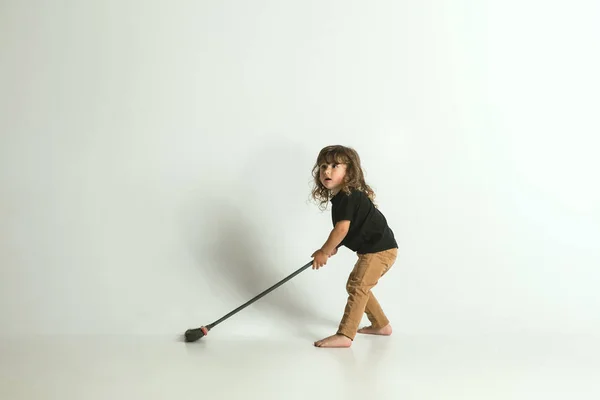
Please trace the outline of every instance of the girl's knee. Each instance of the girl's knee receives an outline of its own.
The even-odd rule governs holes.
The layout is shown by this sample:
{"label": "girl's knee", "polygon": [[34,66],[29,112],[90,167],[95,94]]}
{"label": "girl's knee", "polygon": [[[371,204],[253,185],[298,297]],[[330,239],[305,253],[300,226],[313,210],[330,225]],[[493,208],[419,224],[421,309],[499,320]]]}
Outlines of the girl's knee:
{"label": "girl's knee", "polygon": [[349,295],[368,295],[372,287],[372,285],[367,285],[359,283],[348,283],[346,286],[346,290]]}

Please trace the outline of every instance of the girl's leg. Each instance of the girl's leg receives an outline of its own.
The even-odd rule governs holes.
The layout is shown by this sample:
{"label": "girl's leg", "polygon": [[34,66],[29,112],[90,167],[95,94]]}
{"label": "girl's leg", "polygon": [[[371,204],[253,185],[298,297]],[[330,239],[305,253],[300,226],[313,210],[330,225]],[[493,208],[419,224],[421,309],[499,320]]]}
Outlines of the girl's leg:
{"label": "girl's leg", "polygon": [[[373,293],[372,290],[369,294],[369,298],[365,309],[365,313],[371,323],[371,328],[378,329],[388,326],[390,322]],[[361,333],[366,333],[362,332],[358,331]]]}
{"label": "girl's leg", "polygon": [[[370,291],[368,300],[365,308],[365,312],[371,324],[369,327],[362,328],[358,330],[358,333],[389,335],[393,332],[392,331],[389,320],[386,316],[375,296],[372,290]],[[385,252],[382,252],[381,256],[387,259],[386,264],[388,268],[383,271],[382,277],[391,268],[397,257],[397,249]]]}
{"label": "girl's leg", "polygon": [[[393,249],[382,252],[360,255],[358,260],[347,282],[347,287],[348,297],[343,317],[336,334],[315,343],[316,346],[323,347],[349,347],[357,332],[362,317],[366,310],[371,294],[371,290],[377,283],[380,277],[384,275],[390,268],[396,257],[397,249]],[[373,297],[374,302],[371,303],[369,311],[379,324],[387,321],[379,304],[375,305],[376,299]]]}

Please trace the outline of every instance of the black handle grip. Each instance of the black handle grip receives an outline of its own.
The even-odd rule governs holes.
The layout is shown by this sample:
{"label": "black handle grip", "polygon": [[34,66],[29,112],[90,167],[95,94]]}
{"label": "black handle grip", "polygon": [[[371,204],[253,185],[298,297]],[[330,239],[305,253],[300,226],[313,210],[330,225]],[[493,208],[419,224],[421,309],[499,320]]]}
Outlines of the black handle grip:
{"label": "black handle grip", "polygon": [[312,260],[288,276],[269,288],[235,309],[211,324],[199,328],[189,329],[185,332],[185,342],[194,342],[207,335],[212,328],[230,317],[275,289],[291,279],[312,265],[313,261]]}

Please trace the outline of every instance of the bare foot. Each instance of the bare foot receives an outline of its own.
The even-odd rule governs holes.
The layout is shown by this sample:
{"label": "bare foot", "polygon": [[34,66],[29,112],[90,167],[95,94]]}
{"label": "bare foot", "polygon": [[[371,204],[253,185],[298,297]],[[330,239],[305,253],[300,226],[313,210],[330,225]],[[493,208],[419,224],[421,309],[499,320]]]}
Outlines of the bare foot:
{"label": "bare foot", "polygon": [[351,339],[343,335],[336,334],[318,341],[314,343],[315,347],[324,347],[339,348],[350,347],[352,343]]}
{"label": "bare foot", "polygon": [[388,336],[392,334],[392,328],[390,324],[386,326],[378,329],[371,326],[366,327],[362,328],[357,331],[359,333],[366,334],[379,335]]}

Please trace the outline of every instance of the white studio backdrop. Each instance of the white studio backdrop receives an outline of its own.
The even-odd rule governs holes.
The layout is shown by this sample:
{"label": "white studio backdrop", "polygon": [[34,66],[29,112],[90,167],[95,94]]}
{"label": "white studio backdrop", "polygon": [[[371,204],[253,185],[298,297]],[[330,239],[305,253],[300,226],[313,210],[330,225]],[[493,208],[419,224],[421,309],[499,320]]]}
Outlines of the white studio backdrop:
{"label": "white studio backdrop", "polygon": [[[3,0],[0,5],[0,320],[3,334],[179,334],[188,328],[210,323],[310,261],[310,254],[325,241],[331,227],[329,211],[322,213],[309,200],[311,167],[321,146],[338,143],[356,147],[363,160],[367,179],[377,192],[377,200],[400,244],[398,263],[376,290],[397,331],[408,334],[544,333],[599,333],[600,303],[597,290],[600,279],[599,100],[599,7],[597,2],[487,1],[420,2],[386,1],[104,1],[52,2]],[[349,250],[343,250],[320,271],[306,271],[219,327],[219,335],[298,334],[310,341],[334,332],[345,302],[344,284],[355,258]]]}

